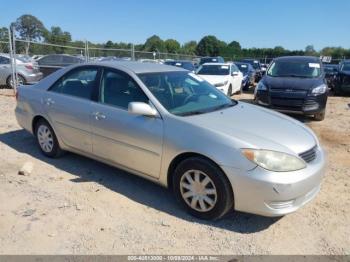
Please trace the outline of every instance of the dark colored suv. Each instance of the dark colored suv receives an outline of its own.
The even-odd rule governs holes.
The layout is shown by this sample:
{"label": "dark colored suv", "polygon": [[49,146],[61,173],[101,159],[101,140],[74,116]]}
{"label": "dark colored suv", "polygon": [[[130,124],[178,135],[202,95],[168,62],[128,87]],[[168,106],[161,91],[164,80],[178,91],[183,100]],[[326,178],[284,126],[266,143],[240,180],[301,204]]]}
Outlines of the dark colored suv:
{"label": "dark colored suv", "polygon": [[295,113],[301,113],[305,115],[313,115],[315,120],[320,121],[324,119],[328,92],[328,89],[322,64],[319,58],[306,56],[291,56],[287,57],[280,57],[273,60],[270,65],[266,74],[259,83],[255,91],[254,97],[254,101],[261,105],[270,107],[279,111]]}
{"label": "dark colored suv", "polygon": [[345,60],[341,62],[339,66],[339,71],[337,77],[336,83],[334,89],[334,93],[337,95],[344,93],[350,93],[350,60]]}
{"label": "dark colored suv", "polygon": [[84,59],[81,57],[73,56],[62,54],[50,54],[52,55],[48,55],[44,56],[37,60],[38,65],[39,63],[40,71],[44,74],[44,78],[45,77],[61,68],[74,64],[79,63],[83,63]]}
{"label": "dark colored suv", "polygon": [[325,79],[326,77],[328,87],[332,90],[334,90],[338,74],[338,70],[339,66],[338,64],[323,64],[325,73]]}
{"label": "dark colored suv", "polygon": [[263,75],[263,73],[260,62],[258,61],[260,60],[252,59],[243,59],[242,62],[251,64],[255,71],[255,82],[259,82]]}

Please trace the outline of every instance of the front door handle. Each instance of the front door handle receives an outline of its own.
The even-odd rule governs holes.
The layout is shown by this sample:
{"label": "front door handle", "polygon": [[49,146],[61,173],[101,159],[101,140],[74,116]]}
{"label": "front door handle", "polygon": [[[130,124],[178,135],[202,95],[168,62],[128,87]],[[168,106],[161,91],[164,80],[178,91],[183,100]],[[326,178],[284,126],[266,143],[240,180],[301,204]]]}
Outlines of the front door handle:
{"label": "front door handle", "polygon": [[92,114],[95,119],[97,120],[101,120],[106,118],[107,117],[103,114],[99,112],[95,112]]}

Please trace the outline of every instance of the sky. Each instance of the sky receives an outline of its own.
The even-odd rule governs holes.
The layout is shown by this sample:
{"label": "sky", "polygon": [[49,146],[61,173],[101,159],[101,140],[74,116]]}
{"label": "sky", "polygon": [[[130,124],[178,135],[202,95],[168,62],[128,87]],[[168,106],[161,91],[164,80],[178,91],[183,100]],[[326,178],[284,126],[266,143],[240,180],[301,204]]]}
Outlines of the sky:
{"label": "sky", "polygon": [[131,42],[135,44],[143,43],[149,37],[155,34],[164,39],[173,38],[182,43],[192,40],[199,41],[204,35],[214,35],[225,42],[238,41],[243,48],[258,47],[269,47],[282,46],[289,49],[302,49],[311,44],[318,50],[326,46],[341,46],[345,48],[350,48],[350,0],[215,0],[121,0],[61,0],[57,1],[41,0],[1,0],[0,26],[7,26],[22,14],[32,14],[44,23],[45,27],[60,26],[62,30],[70,32],[74,40],[85,40],[102,43],[110,40],[114,42]]}

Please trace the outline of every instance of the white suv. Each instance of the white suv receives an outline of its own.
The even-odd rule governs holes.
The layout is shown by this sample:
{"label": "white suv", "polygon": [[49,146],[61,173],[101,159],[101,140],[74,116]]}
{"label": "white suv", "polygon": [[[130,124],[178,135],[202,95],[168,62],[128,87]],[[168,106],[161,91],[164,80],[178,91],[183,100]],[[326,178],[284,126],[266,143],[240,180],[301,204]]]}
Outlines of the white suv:
{"label": "white suv", "polygon": [[206,63],[201,65],[197,72],[198,75],[205,80],[216,87],[218,89],[229,96],[236,93],[240,93],[243,79],[243,75],[235,64],[231,63]]}

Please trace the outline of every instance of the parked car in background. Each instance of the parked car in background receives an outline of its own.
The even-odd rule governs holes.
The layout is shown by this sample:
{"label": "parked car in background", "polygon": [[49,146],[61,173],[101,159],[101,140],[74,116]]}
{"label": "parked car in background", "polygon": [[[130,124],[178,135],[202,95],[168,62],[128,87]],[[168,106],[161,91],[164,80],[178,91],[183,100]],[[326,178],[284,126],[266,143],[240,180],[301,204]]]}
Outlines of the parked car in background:
{"label": "parked car in background", "polygon": [[154,63],[158,64],[162,64],[162,61],[158,59],[139,59],[138,62],[145,63],[151,63],[155,64]]}
{"label": "parked car in background", "polygon": [[[42,79],[43,75],[39,70],[38,64],[34,61],[27,59],[23,57],[17,57],[16,62],[16,69],[18,78],[18,82],[20,85],[36,83]],[[0,86],[6,86],[9,88],[13,88],[11,60],[10,56],[7,54],[0,54]]]}
{"label": "parked car in background", "polygon": [[265,74],[268,67],[268,64],[262,63],[260,64],[261,68],[262,74]]}
{"label": "parked car in background", "polygon": [[198,68],[197,73],[200,77],[207,81],[228,96],[230,96],[233,94],[241,92],[242,86],[243,75],[235,64],[223,63],[207,63],[202,65]]}
{"label": "parked car in background", "polygon": [[170,61],[165,61],[164,64],[169,65],[180,67],[193,72],[195,71],[195,67],[192,61],[186,60],[174,60]]}
{"label": "parked car in background", "polygon": [[[15,112],[19,125],[33,134],[42,153],[48,157],[57,157],[62,155],[63,150],[72,151],[123,169],[172,189],[176,198],[189,213],[201,219],[218,219],[232,209],[267,216],[281,216],[295,211],[310,201],[317,195],[325,169],[325,156],[316,136],[311,130],[298,121],[278,113],[262,109],[250,104],[232,100],[195,74],[181,68],[157,64],[145,64],[134,62],[107,62],[71,66],[53,74],[27,89],[19,87]],[[116,204],[111,202],[111,208]]]}
{"label": "parked car in background", "polygon": [[337,80],[339,65],[337,64],[327,64],[325,63],[323,64],[325,73],[325,77],[327,81],[328,88],[332,90],[334,90],[335,85]]}
{"label": "parked car in background", "polygon": [[74,56],[63,54],[50,54],[52,55],[47,55],[42,57],[37,60],[37,62],[39,65],[40,71],[43,73],[44,77],[45,77],[58,70],[64,67],[75,64],[84,62],[86,61],[82,57]]}
{"label": "parked car in background", "polygon": [[204,57],[200,58],[199,65],[201,65],[205,63],[223,63],[225,62],[223,58],[219,56],[215,57]]}
{"label": "parked car in background", "polygon": [[327,83],[324,76],[323,66],[319,58],[306,56],[288,56],[286,57],[280,57],[273,60],[266,74],[260,82],[255,90],[254,97],[254,101],[260,105],[267,106],[280,111],[295,113],[301,113],[305,115],[313,115],[315,120],[324,120],[326,107],[328,91]]}
{"label": "parked car in background", "polygon": [[33,55],[32,58],[33,59],[36,61],[45,55]]}
{"label": "parked car in background", "polygon": [[244,59],[240,61],[243,62],[251,64],[255,71],[256,71],[255,74],[255,81],[256,83],[259,82],[263,75],[263,72],[261,68],[261,64],[260,64],[259,60],[253,59]]}
{"label": "parked car in background", "polygon": [[251,86],[254,84],[255,78],[255,71],[251,64],[248,63],[238,62],[233,63],[238,67],[241,72],[242,72],[243,76],[242,82],[243,90],[249,90],[250,86]]}
{"label": "parked car in background", "polygon": [[339,95],[345,93],[350,93],[350,60],[343,60],[339,65],[339,70],[336,82],[334,89],[334,93],[337,95]]}

